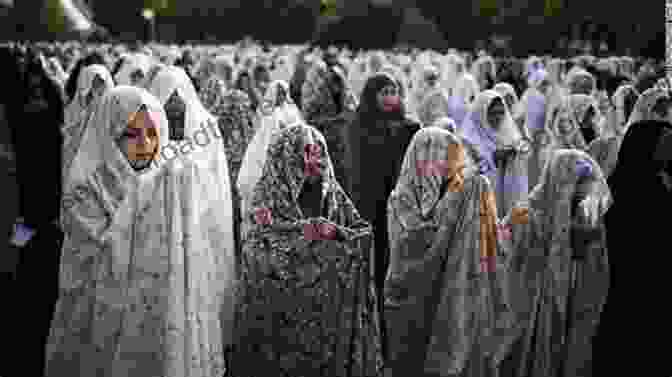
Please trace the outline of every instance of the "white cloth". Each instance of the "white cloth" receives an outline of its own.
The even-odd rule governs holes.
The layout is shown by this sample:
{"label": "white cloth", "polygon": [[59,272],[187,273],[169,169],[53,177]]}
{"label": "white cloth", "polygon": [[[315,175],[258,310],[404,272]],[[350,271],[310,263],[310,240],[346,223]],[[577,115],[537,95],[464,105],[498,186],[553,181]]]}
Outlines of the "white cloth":
{"label": "white cloth", "polygon": [[132,85],[141,86],[144,82],[143,80],[137,83],[133,83],[132,78],[135,72],[140,71],[145,79],[148,75],[153,65],[153,60],[149,55],[136,53],[124,56],[124,62],[121,68],[114,78],[117,85]]}
{"label": "white cloth", "polygon": [[[234,302],[234,290],[236,282],[235,269],[236,265],[233,220],[233,206],[229,170],[225,150],[217,124],[217,120],[203,106],[191,81],[183,69],[176,67],[168,67],[158,72],[152,83],[150,90],[164,105],[175,90],[186,105],[184,140],[171,142],[169,146],[174,147],[173,154],[180,157],[174,159],[173,167],[179,172],[187,191],[184,197],[184,203],[190,215],[185,224],[185,232],[191,235],[193,250],[204,255],[208,254],[215,272],[214,283],[220,302],[220,315],[223,345],[232,345]],[[165,159],[171,156],[161,156]]]}
{"label": "white cloth", "polygon": [[[121,86],[112,89],[105,94],[88,127],[81,150],[76,160],[84,161],[76,177],[79,196],[68,209],[68,224],[62,259],[60,285],[62,293],[57,305],[47,349],[47,377],[105,375],[109,377],[145,377],[149,375],[169,377],[208,377],[224,375],[224,355],[219,314],[221,309],[218,261],[221,257],[202,247],[204,242],[221,236],[204,238],[204,234],[222,233],[215,211],[195,205],[193,198],[206,186],[214,183],[199,175],[199,169],[192,175],[183,168],[160,161],[141,172],[134,171],[118,146],[117,140],[134,114],[144,106],[156,124],[161,146],[168,144],[168,126],[165,113],[156,98],[142,88]],[[198,182],[188,179],[195,176],[203,180]]]}
{"label": "white cloth", "polygon": [[110,73],[105,66],[99,65],[91,65],[86,67],[81,71],[77,81],[77,88],[74,97],[69,105],[65,108],[64,123],[62,128],[63,140],[62,152],[63,156],[62,167],[62,178],[63,192],[70,192],[71,188],[69,182],[69,178],[71,165],[77,154],[89,119],[101,98],[88,98],[91,91],[94,80],[98,77],[103,80],[105,88],[105,92],[113,87],[114,83]]}
{"label": "white cloth", "polygon": [[[241,199],[241,213],[246,213],[254,188],[262,175],[268,146],[274,141],[280,131],[302,121],[302,116],[300,111],[289,96],[289,85],[282,81],[277,81],[270,84],[264,97],[264,102],[271,104],[264,108],[265,112],[261,118],[261,124],[245,152],[237,180],[238,189]],[[279,90],[284,90],[286,94],[286,101],[282,103],[277,102],[277,95]]]}
{"label": "white cloth", "polygon": [[454,89],[453,94],[454,97],[462,99],[466,105],[471,105],[480,91],[480,87],[475,78],[471,73],[465,72],[457,78]]}

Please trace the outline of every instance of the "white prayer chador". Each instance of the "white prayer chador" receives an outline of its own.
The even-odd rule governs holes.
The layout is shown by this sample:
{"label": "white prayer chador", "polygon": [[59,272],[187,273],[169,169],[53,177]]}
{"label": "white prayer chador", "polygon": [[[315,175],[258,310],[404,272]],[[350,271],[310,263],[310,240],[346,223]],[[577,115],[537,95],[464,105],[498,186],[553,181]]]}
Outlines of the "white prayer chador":
{"label": "white prayer chador", "polygon": [[91,93],[95,79],[99,78],[104,82],[105,92],[114,86],[114,82],[109,71],[105,66],[95,64],[86,67],[81,71],[77,80],[77,88],[74,97],[65,109],[64,116],[64,123],[62,128],[63,138],[63,182],[64,188],[68,188],[67,179],[70,166],[77,153],[83,135],[86,128],[87,122],[100,98],[92,98]]}
{"label": "white prayer chador", "polygon": [[[268,146],[274,141],[279,131],[287,127],[302,121],[301,112],[291,99],[289,95],[289,85],[283,81],[276,81],[270,84],[264,96],[263,114],[261,116],[261,126],[256,132],[245,153],[237,181],[238,188],[241,199],[241,213],[246,213],[256,184],[262,175]],[[285,101],[280,103],[278,96],[279,91],[285,91]]]}
{"label": "white prayer chador", "polygon": [[[191,207],[190,192],[201,190],[168,164],[158,162],[141,171],[135,171],[117,144],[129,121],[142,109],[147,109],[156,126],[161,147],[168,143],[168,126],[165,113],[157,99],[142,88],[121,86],[109,90],[103,97],[88,126],[71,175],[75,194],[65,214],[67,221],[65,231],[71,241],[63,249],[60,277],[61,292],[54,315],[47,351],[46,377],[142,377],[151,376],[174,377],[204,377],[221,376],[225,371],[220,327],[217,276],[217,260],[210,249],[200,249],[201,233],[193,233],[193,222],[198,212]],[[220,233],[220,227],[209,227],[207,232]],[[206,213],[201,218],[216,217]]]}
{"label": "white prayer chador", "polygon": [[157,97],[163,106],[176,90],[186,106],[184,140],[171,142],[167,148],[174,148],[171,152],[161,155],[163,159],[180,156],[174,159],[173,168],[180,172],[180,176],[188,189],[185,204],[188,205],[190,217],[185,225],[191,237],[194,252],[208,254],[213,261],[216,272],[214,285],[220,298],[220,315],[222,331],[222,341],[225,346],[231,345],[234,303],[233,299],[236,280],[235,269],[236,265],[233,220],[233,206],[228,166],[225,148],[221,140],[216,118],[209,113],[202,104],[190,79],[182,68],[168,67],[157,73],[150,87],[150,92]]}

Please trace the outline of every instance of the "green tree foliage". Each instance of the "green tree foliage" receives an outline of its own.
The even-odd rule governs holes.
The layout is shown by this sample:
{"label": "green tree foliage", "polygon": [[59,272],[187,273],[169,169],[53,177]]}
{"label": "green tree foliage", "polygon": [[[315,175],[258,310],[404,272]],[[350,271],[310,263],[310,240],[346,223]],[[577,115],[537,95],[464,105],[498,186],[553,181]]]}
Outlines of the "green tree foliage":
{"label": "green tree foliage", "polygon": [[499,13],[499,1],[497,0],[480,0],[480,15],[484,17],[494,17],[498,15]]}
{"label": "green tree foliage", "polygon": [[45,3],[45,13],[46,23],[47,29],[49,33],[61,33],[67,31],[66,17],[65,12],[61,5],[60,0],[46,0]]}
{"label": "green tree foliage", "polygon": [[144,9],[152,9],[157,15],[166,16],[172,16],[178,14],[176,4],[177,0],[144,0]]}
{"label": "green tree foliage", "polygon": [[563,0],[545,0],[544,13],[545,17],[552,17],[560,14],[560,12],[563,8],[564,7]]}
{"label": "green tree foliage", "polygon": [[324,17],[336,16],[336,9],[337,9],[335,0],[321,0],[320,5],[320,15]]}

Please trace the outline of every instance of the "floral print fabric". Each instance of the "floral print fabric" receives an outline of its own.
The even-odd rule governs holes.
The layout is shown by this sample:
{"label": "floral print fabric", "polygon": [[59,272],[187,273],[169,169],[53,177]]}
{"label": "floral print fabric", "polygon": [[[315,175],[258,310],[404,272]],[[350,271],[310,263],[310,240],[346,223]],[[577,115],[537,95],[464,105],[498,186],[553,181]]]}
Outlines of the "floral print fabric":
{"label": "floral print fabric", "polygon": [[231,183],[235,186],[245,152],[255,133],[254,120],[255,116],[249,96],[240,90],[226,90],[223,82],[218,77],[211,77],[202,91],[201,100],[207,110],[218,118],[218,124],[227,153]]}
{"label": "floral print fabric", "polygon": [[314,64],[308,73],[302,88],[301,97],[302,104],[301,108],[305,121],[309,124],[316,127],[325,137],[331,154],[337,181],[345,185],[345,169],[344,165],[345,153],[343,134],[343,129],[349,123],[358,104],[345,75],[338,67],[327,68],[326,64],[320,61]]}
{"label": "floral print fabric", "polygon": [[[241,265],[241,285],[236,328],[236,346],[233,358],[233,375],[254,377],[271,374],[279,376],[347,376],[360,377],[381,376],[382,364],[380,334],[370,261],[372,240],[370,226],[362,220],[334,177],[324,138],[318,131],[308,125],[297,125],[286,129],[269,148],[263,175],[256,186],[250,210],[243,216],[250,229],[244,241]],[[307,145],[314,145],[322,181],[322,218],[308,218],[303,215],[298,200],[307,176],[304,152]],[[314,239],[305,236],[304,229],[309,224],[330,224],[342,237],[334,241]]]}

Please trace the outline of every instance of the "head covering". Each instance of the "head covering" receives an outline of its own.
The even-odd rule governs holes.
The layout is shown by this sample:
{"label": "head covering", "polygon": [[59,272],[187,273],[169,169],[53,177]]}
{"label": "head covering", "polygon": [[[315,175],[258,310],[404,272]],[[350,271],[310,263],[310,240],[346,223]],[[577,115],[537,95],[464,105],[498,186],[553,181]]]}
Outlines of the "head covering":
{"label": "head covering", "polygon": [[[467,175],[478,174],[485,175],[490,182],[496,195],[500,215],[504,214],[520,197],[528,193],[527,158],[528,146],[511,116],[504,99],[496,92],[491,89],[480,93],[461,127],[459,132],[465,145],[470,152],[472,160],[467,167]],[[487,114],[492,102],[498,99],[504,104],[505,114],[497,131],[488,123]],[[512,158],[506,158],[507,163],[504,168],[497,168],[496,152],[506,150],[513,151]]]}
{"label": "head covering", "polygon": [[417,110],[418,118],[423,126],[428,126],[434,123],[438,118],[450,116],[448,115],[450,104],[450,99],[445,90],[440,87],[436,87],[428,93],[425,97]]}
{"label": "head covering", "polygon": [[[363,376],[380,376],[382,367],[379,331],[376,318],[369,260],[371,227],[363,221],[335,178],[325,139],[315,128],[304,123],[283,130],[269,148],[262,176],[255,186],[250,208],[242,217],[247,227],[241,258],[242,297],[236,331],[238,340],[233,355],[232,375],[260,375],[269,370],[278,370],[281,375],[312,376],[327,368],[331,370],[352,370]],[[313,172],[321,176],[321,184],[313,188],[320,190],[320,218],[304,213],[299,197],[307,187],[306,156],[320,168]],[[329,225],[341,238],[326,242],[311,239],[310,229],[321,230]],[[275,314],[278,305],[282,305],[284,313],[294,313],[292,322]],[[359,321],[349,321],[347,313],[363,313]],[[345,331],[349,336],[326,336]],[[266,351],[256,346],[262,343],[269,344]],[[287,338],[286,334],[303,334],[302,336]],[[334,300],[330,297],[343,297],[345,300]],[[277,280],[275,275],[288,278]],[[334,355],[332,349],[342,350]],[[317,341],[322,346],[313,348]]]}
{"label": "head covering", "polygon": [[582,126],[586,126],[582,123],[588,111],[592,109],[594,116],[592,120],[596,119],[596,121],[591,123],[597,139],[602,133],[603,119],[602,114],[599,108],[597,99],[593,96],[581,94],[573,94],[568,97],[569,104],[572,108],[574,112],[576,121]]}
{"label": "head covering", "polygon": [[271,78],[274,80],[281,80],[289,83],[294,73],[294,64],[291,57],[288,55],[283,54],[278,57],[275,61],[274,68],[271,73]]}
{"label": "head covering", "polygon": [[494,87],[496,76],[496,65],[494,59],[491,57],[486,55],[478,58],[472,65],[472,74],[477,81],[479,85],[479,90],[493,89],[485,87],[486,83],[485,81],[481,82],[481,80],[492,80],[491,83]]}
{"label": "head covering", "polygon": [[391,85],[399,88],[399,84],[394,77],[384,72],[380,72],[369,77],[367,80],[362,93],[361,98],[357,111],[358,117],[363,119],[366,118],[369,124],[373,124],[377,120],[381,119],[385,120],[396,119],[400,120],[405,118],[405,112],[403,101],[398,111],[390,112],[386,112],[380,109],[377,99],[377,96],[382,89]]}
{"label": "head covering", "polygon": [[227,88],[222,80],[217,77],[212,77],[200,93],[200,99],[210,113],[217,117],[217,122],[226,151],[229,165],[229,171],[231,175],[231,182],[235,182],[245,151],[255,132],[255,113],[252,109],[252,103],[247,93],[234,88]]}
{"label": "head covering", "polygon": [[96,77],[102,80],[106,89],[108,89],[114,86],[114,82],[108,69],[102,65],[94,64],[87,66],[81,70],[77,82],[77,87],[72,100],[65,109],[64,127],[76,122],[80,117],[82,112],[94,107],[94,103],[86,103]]}
{"label": "head covering", "polygon": [[[409,218],[399,218],[403,226],[407,231],[430,216],[436,205],[445,192],[446,184],[456,172],[454,165],[457,161],[457,154],[465,152],[458,138],[452,133],[444,129],[436,127],[427,127],[417,132],[413,137],[404,157],[400,175],[395,188],[390,195],[389,203],[403,206],[407,208],[404,214],[397,212],[396,215]],[[401,234],[392,234],[391,242],[395,242],[395,237]],[[408,211],[411,207],[414,211]]]}
{"label": "head covering", "polygon": [[159,101],[164,106],[172,95],[176,92],[186,105],[185,122],[184,132],[186,141],[191,138],[194,133],[206,127],[216,124],[216,120],[203,106],[191,81],[183,69],[175,66],[165,68],[158,72],[152,81],[148,89]]}
{"label": "head covering", "polygon": [[444,89],[448,90],[451,96],[455,87],[457,78],[465,71],[465,63],[462,57],[454,53],[449,53],[445,58],[443,62],[443,85]]}
{"label": "head covering", "polygon": [[[519,100],[518,96],[514,87],[510,84],[506,82],[498,82],[493,88],[493,90],[500,94],[503,98],[507,98],[505,97],[510,96],[514,99],[514,104],[517,104]],[[513,112],[513,109],[509,109],[512,110]]]}
{"label": "head covering", "polygon": [[95,109],[101,97],[97,98],[89,98],[93,83],[96,78],[100,78],[104,83],[105,91],[111,89],[114,85],[113,79],[105,66],[93,64],[84,68],[80,73],[74,98],[65,110],[65,117],[62,131],[64,139],[63,152],[63,183],[67,186],[67,176],[69,172],[70,165],[76,154],[88,120],[92,114],[92,110]]}
{"label": "head covering", "polygon": [[[510,336],[509,329],[512,324],[511,309],[503,285],[506,280],[502,263],[497,260],[496,222],[497,212],[493,192],[485,177],[478,175],[467,178],[461,192],[446,190],[448,181],[454,177],[457,159],[464,152],[457,136],[439,128],[429,127],[416,132],[406,152],[399,179],[388,201],[388,217],[390,241],[390,264],[385,284],[385,306],[391,309],[389,318],[390,362],[395,369],[403,367],[430,374],[471,375],[485,364],[484,360],[488,359],[489,368],[497,368],[507,351]],[[465,315],[474,321],[462,321]],[[416,328],[412,323],[424,323]]]}
{"label": "head covering", "polygon": [[[300,112],[289,96],[289,85],[283,81],[274,81],[269,86],[265,95],[265,101],[268,105],[263,107],[264,111],[261,115],[260,127],[256,132],[245,152],[237,181],[238,189],[241,199],[241,212],[246,213],[255,186],[262,175],[264,165],[266,161],[268,146],[272,144],[281,131],[302,121]],[[278,102],[278,94],[279,90],[284,90],[286,102],[282,103]]]}
{"label": "head covering", "polygon": [[619,134],[623,134],[626,130],[627,123],[632,112],[634,112],[634,104],[629,110],[631,114],[626,114],[626,98],[635,96],[634,97],[638,98],[640,94],[633,85],[627,84],[623,84],[617,89],[612,96],[611,101],[613,106],[609,116],[609,125],[610,131]]}
{"label": "head covering", "polygon": [[188,207],[198,215],[191,218],[185,225],[194,236],[190,243],[198,253],[204,253],[207,249],[215,258],[212,262],[216,275],[212,278],[217,280],[216,287],[217,297],[224,301],[225,305],[221,308],[221,322],[224,346],[232,344],[233,338],[234,289],[236,280],[236,264],[233,220],[234,216],[233,201],[227,155],[217,124],[217,119],[207,111],[201,103],[191,80],[182,68],[171,66],[160,71],[151,84],[150,92],[156,96],[161,105],[165,104],[175,91],[185,103],[185,114],[184,139],[171,142],[163,147],[168,153],[161,153],[161,161],[171,162],[174,169],[180,173],[182,179],[181,183],[190,189],[183,199]]}
{"label": "head covering", "polygon": [[596,106],[595,100],[589,96],[581,94],[576,94],[566,98],[554,110],[553,119],[553,123],[550,130],[557,148],[578,149],[584,151],[589,147],[580,130],[581,123],[584,118],[586,113],[591,106]]}
{"label": "head covering", "polygon": [[[113,183],[121,187],[129,187],[133,184],[141,184],[157,174],[162,163],[158,162],[161,148],[168,144],[168,122],[163,109],[157,99],[144,89],[127,86],[118,86],[106,92],[89,120],[79,149],[69,171],[68,187],[74,187],[79,184],[84,184],[101,164],[105,164],[110,171],[114,172],[119,182]],[[131,119],[143,106],[150,115],[159,134],[159,149],[154,158],[156,163],[141,172],[135,172],[118,146],[117,140],[122,135]],[[64,192],[70,192],[67,186]]]}
{"label": "head covering", "polygon": [[569,94],[580,94],[591,95],[595,92],[596,88],[596,79],[592,74],[585,70],[580,68],[570,70],[566,77],[566,84],[569,90]]}
{"label": "head covering", "polygon": [[652,195],[661,194],[661,183],[657,176],[658,172],[663,168],[662,164],[654,158],[661,140],[672,128],[669,123],[655,120],[643,120],[632,124],[628,129],[621,144],[618,155],[618,163],[612,175],[609,179],[609,184],[619,204],[623,201],[624,206],[629,204],[624,201],[629,199],[636,202],[630,203],[636,205],[638,196],[648,194],[647,189]]}
{"label": "head covering", "polygon": [[569,315],[566,311],[571,280],[571,259],[573,255],[569,229],[572,223],[572,202],[579,178],[579,173],[586,173],[584,166],[588,165],[595,183],[591,188],[591,192],[587,194],[599,203],[597,217],[601,220],[614,202],[606,180],[598,164],[585,152],[573,149],[557,149],[552,152],[543,172],[539,183],[532,191],[529,196],[528,203],[531,215],[537,225],[533,231],[536,240],[544,240],[543,249],[551,251],[550,268],[555,287],[553,296],[557,304],[556,308],[560,308],[561,323],[570,320]]}
{"label": "head covering", "polygon": [[469,105],[473,102],[480,91],[479,85],[476,79],[472,74],[466,72],[458,77],[453,94],[453,96],[458,98],[466,104]]}
{"label": "head covering", "polygon": [[548,72],[544,69],[537,69],[530,74],[528,78],[528,87],[538,89],[543,82],[549,80],[549,76]]}
{"label": "head covering", "polygon": [[407,100],[408,86],[408,80],[404,72],[399,67],[392,65],[388,64],[381,69],[381,73],[386,73],[393,77],[397,83],[399,88],[399,94],[402,98],[403,102]]}
{"label": "head covering", "polygon": [[[55,332],[48,345],[48,375],[95,374],[101,363],[115,369],[128,371],[131,376],[144,374],[147,369],[128,369],[127,359],[116,356],[119,348],[145,350],[131,359],[154,371],[178,368],[188,375],[223,375],[225,366],[223,347],[229,344],[232,328],[234,273],[235,268],[230,199],[223,187],[227,184],[212,160],[208,166],[200,166],[200,161],[178,167],[155,160],[155,165],[140,173],[133,170],[116,143],[129,121],[144,106],[157,127],[160,146],[166,146],[168,131],[167,119],[159,102],[145,90],[137,87],[121,86],[112,89],[105,94],[87,130],[82,149],[77,157],[83,164],[73,164],[74,186],[89,195],[78,200],[70,210],[69,245],[64,251],[60,286],[68,304],[59,305],[54,318]],[[89,304],[92,296],[108,310],[97,311]],[[94,335],[86,342],[80,342],[81,330]],[[104,271],[105,280],[92,274],[96,267]],[[166,341],[171,338],[196,340],[194,342]],[[93,255],[106,255],[102,260],[92,261]],[[72,322],[79,314],[88,320]],[[149,325],[153,330],[138,337]],[[97,352],[100,356],[94,359],[85,357]],[[121,315],[127,321],[119,321]]]}
{"label": "head covering", "polygon": [[[330,68],[322,61],[317,61],[308,72],[304,83],[301,90],[301,109],[307,122],[320,127],[320,118],[325,118],[334,117],[347,110],[354,111],[357,105],[357,100],[351,90],[345,74],[336,66]],[[340,92],[335,91],[336,87],[342,88]]]}
{"label": "head covering", "polygon": [[[481,174],[489,175],[491,181],[496,168],[494,154],[498,147],[517,147],[522,138],[522,136],[515,125],[504,100],[498,93],[492,90],[487,90],[480,93],[461,127],[461,132],[464,140],[475,148],[482,159]],[[495,99],[499,99],[503,102],[506,109],[506,114],[498,130],[493,129],[488,123],[487,117],[487,113],[490,106]]]}
{"label": "head covering", "polygon": [[639,97],[631,114],[626,126],[626,129],[638,122],[645,121],[662,120],[659,115],[655,114],[653,111],[654,106],[661,100],[665,99],[669,100],[672,96],[669,90],[654,87],[647,90]]}
{"label": "head covering", "polygon": [[307,145],[318,145],[318,156],[323,188],[323,192],[330,190],[340,190],[340,185],[336,182],[324,137],[314,128],[308,125],[300,123],[280,132],[273,143],[269,145],[263,172],[254,188],[249,209],[243,216],[243,220],[253,226],[258,225],[255,216],[255,209],[263,208],[269,210],[273,216],[272,227],[281,223],[293,223],[305,218],[300,208],[298,200],[307,178],[307,173],[304,167],[304,153]]}
{"label": "head covering", "polygon": [[119,71],[114,78],[117,85],[133,85],[133,75],[137,72],[141,73],[143,77],[140,83],[135,84],[139,86],[143,86],[144,82],[148,75],[154,63],[150,56],[143,54],[136,53],[124,57],[124,62]]}

